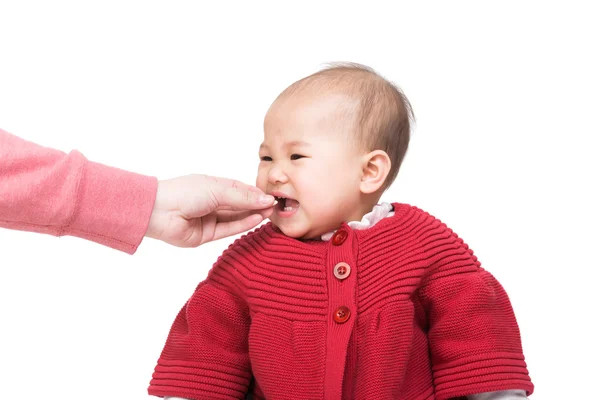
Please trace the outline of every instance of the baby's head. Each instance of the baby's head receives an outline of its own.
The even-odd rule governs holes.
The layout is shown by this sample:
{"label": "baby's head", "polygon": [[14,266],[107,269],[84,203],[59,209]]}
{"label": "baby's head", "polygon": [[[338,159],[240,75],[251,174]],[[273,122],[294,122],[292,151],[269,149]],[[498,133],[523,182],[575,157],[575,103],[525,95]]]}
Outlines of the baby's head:
{"label": "baby's head", "polygon": [[265,192],[276,196],[280,201],[270,219],[287,236],[302,239],[312,239],[340,227],[341,223],[360,219],[376,205],[383,193],[395,179],[408,147],[411,121],[413,117],[411,106],[401,91],[369,68],[356,64],[337,64],[294,83],[280,94],[267,112],[264,123],[264,140],[259,149],[260,161],[256,185]]}

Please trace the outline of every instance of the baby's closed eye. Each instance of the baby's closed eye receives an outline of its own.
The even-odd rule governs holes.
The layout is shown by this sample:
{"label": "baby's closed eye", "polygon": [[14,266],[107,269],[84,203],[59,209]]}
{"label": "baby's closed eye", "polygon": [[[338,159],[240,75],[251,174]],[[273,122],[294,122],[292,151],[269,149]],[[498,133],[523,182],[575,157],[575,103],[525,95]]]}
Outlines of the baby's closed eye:
{"label": "baby's closed eye", "polygon": [[[291,160],[298,160],[304,158],[306,158],[306,156],[298,154],[292,154],[290,157]],[[263,156],[259,158],[261,159],[259,160],[269,162],[273,161],[272,157],[268,156]]]}

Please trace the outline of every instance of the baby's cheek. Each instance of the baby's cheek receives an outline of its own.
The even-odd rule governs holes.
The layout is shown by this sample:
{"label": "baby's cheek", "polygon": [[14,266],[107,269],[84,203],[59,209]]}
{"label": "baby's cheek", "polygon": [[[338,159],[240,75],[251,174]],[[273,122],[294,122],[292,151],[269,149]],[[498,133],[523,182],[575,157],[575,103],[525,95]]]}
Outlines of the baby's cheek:
{"label": "baby's cheek", "polygon": [[266,190],[266,184],[267,180],[266,179],[260,171],[259,171],[256,178],[255,186],[264,191]]}
{"label": "baby's cheek", "polygon": [[311,221],[311,225],[314,227],[321,226],[329,226],[331,223],[331,219],[337,215],[337,209],[339,208],[339,204],[338,204],[326,195],[321,194],[314,198],[317,201],[313,201],[310,208],[309,217]]}

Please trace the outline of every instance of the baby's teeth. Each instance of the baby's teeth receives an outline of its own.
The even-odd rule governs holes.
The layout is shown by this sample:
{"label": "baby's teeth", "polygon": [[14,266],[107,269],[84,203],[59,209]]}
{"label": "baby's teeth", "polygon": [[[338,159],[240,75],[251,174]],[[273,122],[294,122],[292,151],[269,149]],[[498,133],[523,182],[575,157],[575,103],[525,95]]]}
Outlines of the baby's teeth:
{"label": "baby's teeth", "polygon": [[294,209],[291,207],[284,207],[284,211],[291,211]]}

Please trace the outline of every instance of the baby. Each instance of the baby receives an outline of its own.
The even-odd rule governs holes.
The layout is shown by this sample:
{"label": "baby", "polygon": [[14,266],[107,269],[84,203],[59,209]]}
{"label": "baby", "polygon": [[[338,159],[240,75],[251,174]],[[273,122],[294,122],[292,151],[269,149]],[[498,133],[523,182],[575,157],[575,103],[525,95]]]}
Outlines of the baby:
{"label": "baby", "polygon": [[255,399],[399,399],[418,400],[462,398],[471,399],[523,399],[533,391],[522,350],[518,326],[508,298],[500,284],[483,268],[471,249],[445,224],[417,207],[402,203],[378,204],[383,192],[393,183],[408,147],[412,112],[409,102],[398,88],[365,66],[341,63],[296,82],[282,92],[266,113],[256,185],[279,200],[269,223],[233,242],[217,261],[176,318],[150,383],[149,394],[174,399],[243,399],[247,394]]}

